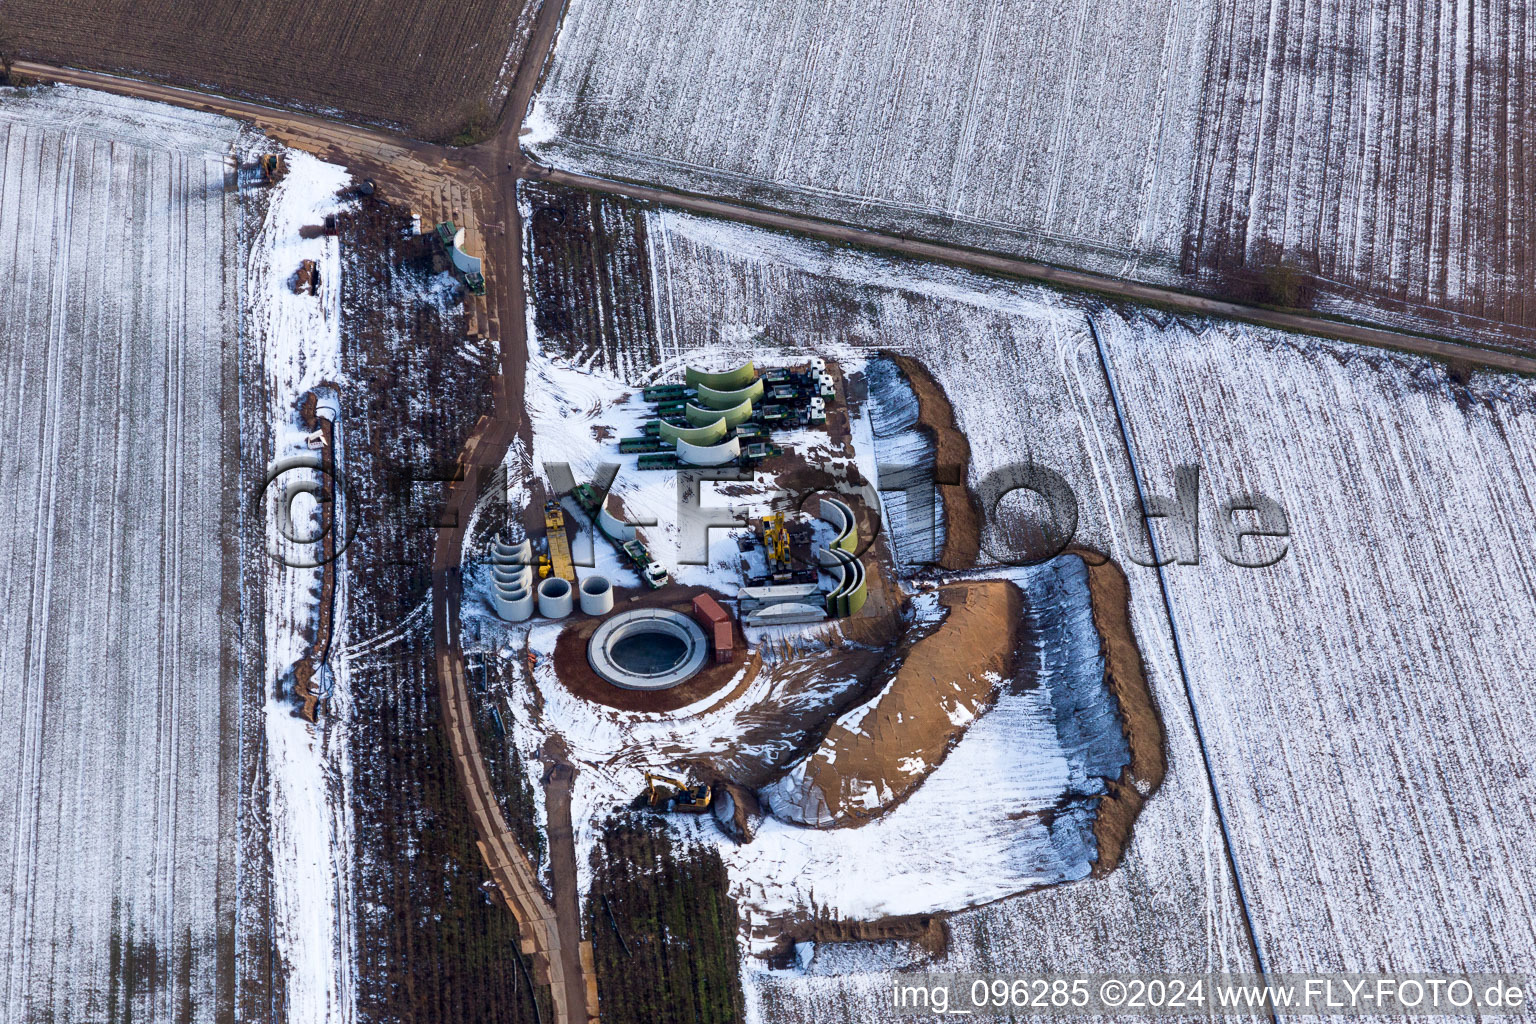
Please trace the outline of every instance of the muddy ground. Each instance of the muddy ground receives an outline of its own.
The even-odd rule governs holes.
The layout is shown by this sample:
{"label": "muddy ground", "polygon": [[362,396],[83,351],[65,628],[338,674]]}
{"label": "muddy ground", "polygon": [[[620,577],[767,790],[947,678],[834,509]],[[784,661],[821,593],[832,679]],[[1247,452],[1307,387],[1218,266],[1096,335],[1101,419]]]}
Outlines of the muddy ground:
{"label": "muddy ground", "polygon": [[478,126],[489,132],[499,111],[517,55],[525,44],[537,5],[517,0],[472,0],[457,4],[428,0],[403,7],[388,0],[368,0],[342,5],[273,0],[255,5],[234,0],[165,0],[151,9],[130,0],[11,0],[4,9],[21,57],[67,66],[119,73],[399,129],[418,138],[445,142]]}
{"label": "muddy ground", "polygon": [[[351,663],[358,961],[355,965],[360,1018],[378,1022],[494,1021],[515,1024],[538,1019],[517,951],[517,927],[512,915],[490,904],[479,887],[487,878],[442,727],[431,640],[424,623],[391,646]],[[498,363],[493,343],[465,338],[461,315],[446,315],[418,297],[432,265],[421,239],[405,239],[405,211],[383,202],[363,200],[357,214],[341,217],[343,297],[343,427],[347,432],[345,476],[351,507],[358,512],[357,535],[347,552],[346,621],[352,642],[392,630],[428,597],[430,562],[444,475],[478,416],[490,406],[491,380]]]}

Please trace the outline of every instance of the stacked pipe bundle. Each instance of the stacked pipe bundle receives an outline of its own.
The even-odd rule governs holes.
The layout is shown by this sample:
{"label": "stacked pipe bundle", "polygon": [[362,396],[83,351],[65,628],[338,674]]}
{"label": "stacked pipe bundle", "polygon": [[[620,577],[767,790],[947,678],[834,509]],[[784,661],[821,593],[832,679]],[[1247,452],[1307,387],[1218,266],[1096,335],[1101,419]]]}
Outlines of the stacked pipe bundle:
{"label": "stacked pipe bundle", "polygon": [[522,528],[514,524],[504,529],[492,538],[488,546],[488,557],[492,582],[491,602],[498,616],[507,622],[524,622],[532,616],[535,605],[531,546]]}

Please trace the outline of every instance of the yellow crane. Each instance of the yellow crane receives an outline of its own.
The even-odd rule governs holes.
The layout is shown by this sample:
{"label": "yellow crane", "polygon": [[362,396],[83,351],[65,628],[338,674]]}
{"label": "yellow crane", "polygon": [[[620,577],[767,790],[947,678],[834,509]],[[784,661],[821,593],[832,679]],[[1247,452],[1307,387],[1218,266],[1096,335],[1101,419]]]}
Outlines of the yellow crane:
{"label": "yellow crane", "polygon": [[[693,788],[673,778],[645,771],[645,776],[648,782],[648,798],[650,806],[654,809],[664,809],[668,801],[672,801],[674,810],[685,813],[702,813],[708,810],[711,804],[712,792],[709,786],[701,784]],[[657,788],[657,782],[674,787],[675,793]]]}

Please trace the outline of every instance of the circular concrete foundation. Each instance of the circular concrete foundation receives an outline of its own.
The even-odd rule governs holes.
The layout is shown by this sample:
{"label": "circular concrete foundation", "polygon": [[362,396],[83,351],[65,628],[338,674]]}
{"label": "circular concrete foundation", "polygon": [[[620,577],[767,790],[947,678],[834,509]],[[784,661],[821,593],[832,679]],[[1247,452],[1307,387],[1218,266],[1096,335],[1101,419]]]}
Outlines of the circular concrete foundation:
{"label": "circular concrete foundation", "polygon": [[662,690],[681,684],[696,674],[705,664],[709,651],[708,639],[702,629],[688,615],[667,609],[648,608],[624,612],[605,621],[593,634],[588,644],[588,662],[599,676],[613,685],[633,690]]}

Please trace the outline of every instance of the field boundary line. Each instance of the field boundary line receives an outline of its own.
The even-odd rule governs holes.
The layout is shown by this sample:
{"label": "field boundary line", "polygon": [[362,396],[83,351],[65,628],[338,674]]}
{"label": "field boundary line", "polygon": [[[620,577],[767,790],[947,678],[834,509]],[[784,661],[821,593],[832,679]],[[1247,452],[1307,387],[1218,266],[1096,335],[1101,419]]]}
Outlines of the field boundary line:
{"label": "field boundary line", "polygon": [[[1251,949],[1260,974],[1267,974],[1263,953],[1259,944],[1239,866],[1237,862],[1214,768],[1208,750],[1208,741],[1201,723],[1172,603],[1155,537],[1149,527],[1147,531],[1162,603],[1168,623],[1178,670],[1195,730],[1217,820],[1220,826],[1225,857],[1233,878],[1234,888]],[[1085,316],[1105,381],[1115,418],[1130,465],[1133,485],[1144,517],[1150,513],[1130,432],[1110,369],[1108,359],[1091,313]],[[1277,1022],[1279,1017],[1271,1010],[1270,1019]]]}
{"label": "field boundary line", "polygon": [[878,231],[828,219],[633,182],[610,179],[533,164],[530,170],[533,179],[580,189],[616,195],[827,242],[892,253],[912,259],[955,266],[983,274],[1031,281],[1063,291],[1098,295],[1108,299],[1251,324],[1295,334],[1327,338],[1525,375],[1536,375],[1536,358],[1507,348],[1384,328],[1313,314],[1252,306],[1174,289],[942,242]]}

